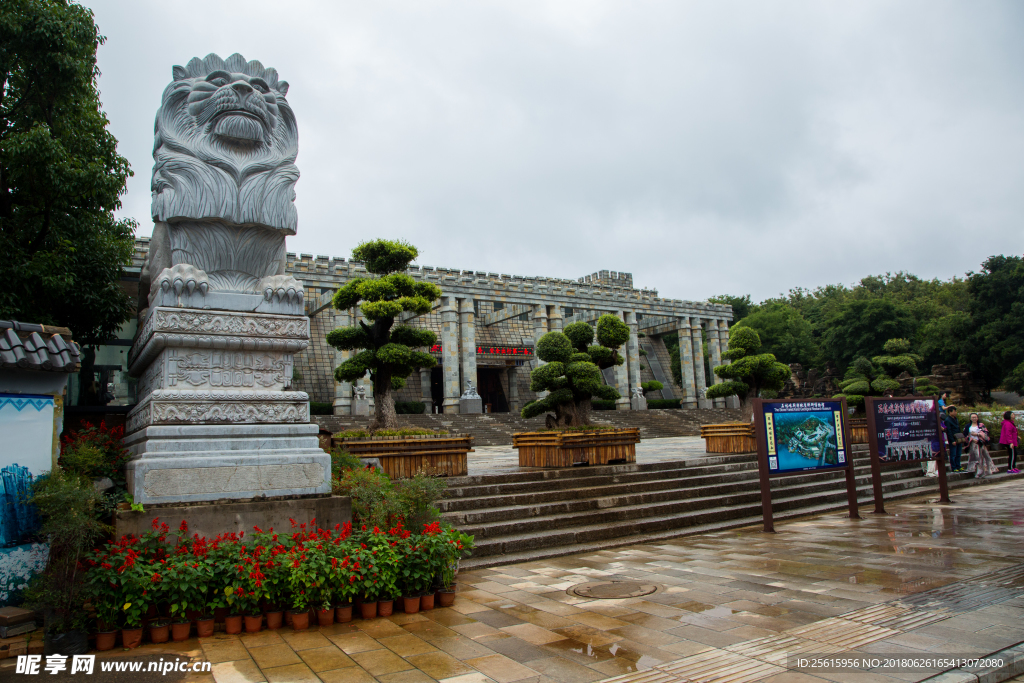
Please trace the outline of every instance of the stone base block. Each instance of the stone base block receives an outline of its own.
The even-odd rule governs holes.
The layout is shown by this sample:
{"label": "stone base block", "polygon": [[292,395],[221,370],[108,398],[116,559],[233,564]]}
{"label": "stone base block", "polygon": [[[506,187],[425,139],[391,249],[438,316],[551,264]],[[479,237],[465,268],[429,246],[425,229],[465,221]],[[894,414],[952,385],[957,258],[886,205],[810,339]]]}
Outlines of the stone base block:
{"label": "stone base block", "polygon": [[135,502],[149,504],[223,500],[244,500],[262,497],[325,494],[330,492],[330,456],[319,447],[317,424],[254,425],[187,425],[147,427],[126,437],[125,443],[134,459],[126,467],[127,484]]}
{"label": "stone base block", "polygon": [[644,397],[640,397],[638,398],[630,398],[630,406],[631,410],[648,410],[647,399]]}
{"label": "stone base block", "polygon": [[351,414],[355,416],[370,416],[370,405],[368,399],[357,399],[359,398],[353,400],[352,405],[352,410]]}
{"label": "stone base block", "polygon": [[145,512],[127,511],[118,511],[115,522],[116,536],[131,534],[138,535],[151,529],[152,519],[157,516],[175,532],[183,520],[188,523],[189,535],[197,534],[210,538],[226,533],[241,533],[252,534],[254,525],[264,530],[272,528],[278,533],[291,533],[292,527],[290,520],[294,519],[297,524],[309,523],[314,518],[318,527],[333,529],[336,524],[344,524],[351,521],[351,498],[338,496],[326,496],[310,498],[244,502],[234,503],[201,503],[189,505],[159,505],[147,508]]}
{"label": "stone base block", "polygon": [[478,397],[473,398],[459,398],[459,414],[480,414],[483,412],[482,405],[482,398]]}

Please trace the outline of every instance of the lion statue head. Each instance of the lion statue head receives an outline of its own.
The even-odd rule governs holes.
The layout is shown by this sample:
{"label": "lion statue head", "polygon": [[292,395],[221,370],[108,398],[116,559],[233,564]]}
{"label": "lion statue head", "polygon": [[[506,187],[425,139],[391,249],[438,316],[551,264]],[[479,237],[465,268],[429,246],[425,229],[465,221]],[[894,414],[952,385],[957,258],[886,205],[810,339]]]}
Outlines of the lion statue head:
{"label": "lion statue head", "polygon": [[154,168],[152,182],[152,212],[155,221],[220,219],[231,224],[272,227],[287,235],[295,234],[297,226],[294,186],[300,174],[295,164],[298,148],[296,119],[286,99],[289,83],[279,80],[276,70],[264,67],[259,61],[247,61],[237,52],[225,60],[213,53],[203,59],[193,58],[185,67],[173,66],[173,82],[165,89],[155,123]]}

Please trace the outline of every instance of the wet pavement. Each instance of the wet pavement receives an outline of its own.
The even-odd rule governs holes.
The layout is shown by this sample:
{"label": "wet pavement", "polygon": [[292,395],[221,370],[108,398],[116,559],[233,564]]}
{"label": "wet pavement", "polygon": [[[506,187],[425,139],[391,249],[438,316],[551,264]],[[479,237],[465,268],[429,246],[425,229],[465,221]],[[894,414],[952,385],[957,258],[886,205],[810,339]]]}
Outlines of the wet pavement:
{"label": "wet pavement", "polygon": [[[175,654],[213,662],[212,678],[218,683],[258,681],[380,683],[578,683],[614,678],[619,683],[681,683],[685,681],[875,682],[924,680],[937,670],[796,672],[786,669],[787,655],[984,655],[1024,641],[1024,480],[954,492],[954,504],[940,507],[924,496],[889,505],[891,514],[852,521],[839,512],[777,524],[777,535],[748,528],[459,574],[459,597],[452,608],[312,629],[194,639],[173,647],[146,645],[136,654]],[[626,589],[647,595],[617,599],[588,599],[569,592],[578,583],[632,581]],[[211,676],[191,675],[181,680],[210,682]]]}
{"label": "wet pavement", "polygon": [[[705,440],[698,436],[645,439],[636,445],[636,462],[641,464],[658,462],[686,460],[707,457]],[[518,451],[510,445],[476,447],[468,456],[468,475],[513,473],[537,468],[518,468]]]}

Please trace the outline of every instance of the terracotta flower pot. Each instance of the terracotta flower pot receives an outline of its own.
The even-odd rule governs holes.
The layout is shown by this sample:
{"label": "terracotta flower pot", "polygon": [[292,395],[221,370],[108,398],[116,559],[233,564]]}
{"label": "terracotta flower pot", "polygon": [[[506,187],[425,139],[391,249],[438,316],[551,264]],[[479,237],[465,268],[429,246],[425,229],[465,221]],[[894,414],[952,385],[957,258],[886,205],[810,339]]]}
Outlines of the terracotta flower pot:
{"label": "terracotta flower pot", "polygon": [[149,629],[151,642],[159,644],[167,642],[169,638],[169,625],[165,622],[154,622],[150,624]]}
{"label": "terracotta flower pot", "polygon": [[360,606],[360,610],[362,618],[367,620],[375,618],[377,615],[377,601],[369,602],[364,601]]}
{"label": "terracotta flower pot", "polygon": [[96,649],[100,651],[107,651],[113,649],[116,643],[117,635],[117,630],[112,631],[104,631],[96,633]]}
{"label": "terracotta flower pot", "polygon": [[334,608],[328,608],[326,609],[318,609],[316,612],[318,625],[322,627],[329,626],[334,623]]}
{"label": "terracotta flower pot", "polygon": [[268,630],[275,630],[281,628],[284,616],[282,611],[266,612],[267,626]]}
{"label": "terracotta flower pot", "polygon": [[215,608],[214,613],[214,617],[215,623],[225,623],[227,617],[229,613],[228,608]]}
{"label": "terracotta flower pot", "polygon": [[256,633],[262,630],[263,617],[261,613],[256,615],[246,615],[244,618],[246,633]]}
{"label": "terracotta flower pot", "polygon": [[424,595],[421,598],[420,606],[422,611],[430,610],[434,608],[434,593],[431,592]]}
{"label": "terracotta flower pot", "polygon": [[309,625],[309,613],[305,611],[293,613],[292,620],[292,628],[297,631],[306,630]]}
{"label": "terracotta flower pot", "polygon": [[138,648],[142,641],[143,630],[140,626],[139,628],[127,629],[122,629],[122,642],[125,649],[133,649]]}
{"label": "terracotta flower pot", "polygon": [[405,613],[410,614],[418,613],[420,610],[421,598],[418,596],[404,596],[402,599]]}
{"label": "terracotta flower pot", "polygon": [[241,633],[243,620],[241,615],[230,615],[225,619],[226,633],[231,634],[237,634]]}
{"label": "terracotta flower pot", "polygon": [[454,588],[449,590],[439,590],[435,595],[440,607],[450,607],[454,603],[456,595]]}
{"label": "terracotta flower pot", "polygon": [[287,610],[285,613],[285,622],[288,627],[292,627],[293,623],[294,611],[292,610]]}
{"label": "terracotta flower pot", "polygon": [[174,623],[171,628],[172,632],[172,638],[174,642],[183,642],[189,638],[191,630],[191,623],[187,621],[184,622]]}
{"label": "terracotta flower pot", "polygon": [[377,606],[377,613],[379,617],[387,617],[392,615],[393,611],[393,600],[379,600]]}
{"label": "terracotta flower pot", "polygon": [[196,620],[197,634],[199,638],[210,637],[213,635],[215,622],[212,617],[200,618]]}
{"label": "terracotta flower pot", "polygon": [[337,623],[347,623],[352,621],[353,606],[350,604],[343,604],[345,605],[340,605],[335,608],[335,619]]}

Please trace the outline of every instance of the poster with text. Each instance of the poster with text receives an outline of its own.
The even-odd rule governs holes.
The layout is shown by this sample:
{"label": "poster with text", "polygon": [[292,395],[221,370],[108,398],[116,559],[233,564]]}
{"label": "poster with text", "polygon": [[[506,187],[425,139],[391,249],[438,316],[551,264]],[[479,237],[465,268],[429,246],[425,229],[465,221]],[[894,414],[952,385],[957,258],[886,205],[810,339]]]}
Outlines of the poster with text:
{"label": "poster with text", "polygon": [[848,463],[843,431],[843,410],[841,401],[801,402],[783,402],[762,403],[769,472],[775,474],[787,472],[846,467]]}
{"label": "poster with text", "polygon": [[940,451],[941,447],[938,425],[937,409],[935,399],[899,398],[874,399],[873,408],[877,455],[881,463],[905,462],[934,459]]}

